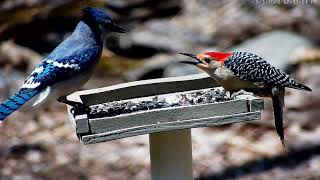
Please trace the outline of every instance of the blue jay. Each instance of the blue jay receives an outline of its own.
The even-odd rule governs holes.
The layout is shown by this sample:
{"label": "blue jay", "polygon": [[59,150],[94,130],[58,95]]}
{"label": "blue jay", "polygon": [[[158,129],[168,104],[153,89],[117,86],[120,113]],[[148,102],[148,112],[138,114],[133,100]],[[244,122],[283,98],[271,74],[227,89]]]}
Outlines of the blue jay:
{"label": "blue jay", "polygon": [[74,106],[74,109],[79,109],[83,111],[88,111],[88,107],[80,103],[70,101],[66,100],[66,96],[80,89],[89,79],[101,55],[103,46],[102,35],[108,32],[114,32],[123,33],[126,31],[114,23],[110,16],[102,10],[97,8],[87,7],[82,10],[83,14],[81,20],[77,25],[73,33],[59,45],[40,63],[26,80],[19,91],[1,104],[0,105],[0,123],[8,116],[22,106],[36,106],[44,102],[50,98],[54,98],[61,102]]}

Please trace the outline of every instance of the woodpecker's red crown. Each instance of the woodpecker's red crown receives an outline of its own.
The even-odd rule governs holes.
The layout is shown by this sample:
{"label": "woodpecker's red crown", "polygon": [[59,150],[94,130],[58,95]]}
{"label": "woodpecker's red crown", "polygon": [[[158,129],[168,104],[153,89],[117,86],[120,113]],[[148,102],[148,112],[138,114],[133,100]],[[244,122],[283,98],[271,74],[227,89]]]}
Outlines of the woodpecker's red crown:
{"label": "woodpecker's red crown", "polygon": [[199,59],[203,59],[204,57],[208,57],[213,60],[220,61],[222,62],[228,59],[232,54],[231,52],[216,52],[213,51],[209,52],[205,52],[201,54],[197,55],[199,56]]}
{"label": "woodpecker's red crown", "polygon": [[192,61],[181,61],[181,63],[196,65],[198,67],[206,71],[209,70],[213,70],[219,67],[223,67],[222,66],[225,60],[226,60],[234,53],[228,52],[217,52],[210,51],[202,53],[196,55],[185,53],[181,53],[179,54],[185,55],[191,57],[196,60],[197,60],[196,62]]}

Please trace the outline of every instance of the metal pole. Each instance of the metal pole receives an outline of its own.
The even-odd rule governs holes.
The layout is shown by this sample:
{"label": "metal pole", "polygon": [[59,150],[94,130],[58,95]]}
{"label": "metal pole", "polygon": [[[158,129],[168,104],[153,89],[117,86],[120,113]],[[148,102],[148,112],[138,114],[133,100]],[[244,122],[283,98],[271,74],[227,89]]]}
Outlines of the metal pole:
{"label": "metal pole", "polygon": [[191,129],[184,129],[186,130],[166,131],[168,132],[153,133],[149,135],[150,147],[151,170],[152,180],[193,180],[192,169],[192,152],[191,133]]}

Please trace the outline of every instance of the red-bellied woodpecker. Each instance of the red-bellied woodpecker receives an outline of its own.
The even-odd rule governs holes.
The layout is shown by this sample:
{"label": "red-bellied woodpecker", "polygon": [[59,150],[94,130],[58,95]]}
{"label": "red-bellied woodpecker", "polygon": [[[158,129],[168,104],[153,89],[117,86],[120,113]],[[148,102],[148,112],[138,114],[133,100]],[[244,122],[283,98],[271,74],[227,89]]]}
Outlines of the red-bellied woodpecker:
{"label": "red-bellied woodpecker", "polygon": [[220,85],[226,90],[232,93],[242,90],[252,92],[258,96],[271,97],[273,102],[275,125],[277,132],[283,145],[284,145],[283,118],[284,96],[285,87],[308,91],[312,92],[310,88],[297,82],[287,74],[276,68],[260,57],[254,54],[246,52],[205,52],[197,55],[182,53],[181,54],[191,57],[198,61],[184,61],[180,62],[183,63],[195,65],[203,70],[207,73]]}

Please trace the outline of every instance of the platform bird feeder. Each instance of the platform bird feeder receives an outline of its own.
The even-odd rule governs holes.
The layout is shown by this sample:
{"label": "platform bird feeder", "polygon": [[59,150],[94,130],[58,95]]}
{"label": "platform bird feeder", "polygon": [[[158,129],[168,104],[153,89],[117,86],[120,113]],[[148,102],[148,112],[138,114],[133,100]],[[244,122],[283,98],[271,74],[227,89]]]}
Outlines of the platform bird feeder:
{"label": "platform bird feeder", "polygon": [[260,112],[263,108],[263,100],[250,95],[240,95],[231,99],[223,89],[219,88],[215,82],[205,74],[197,74],[197,75],[147,80],[125,83],[98,89],[80,91],[68,96],[69,100],[81,102],[91,107],[91,113],[74,116],[70,111],[72,107],[68,106],[69,118],[74,126],[79,140],[84,144],[98,143],[140,135],[149,134],[151,169],[152,180],[189,180],[193,179],[192,172],[192,156],[191,129],[255,120],[260,119],[261,114]]}

